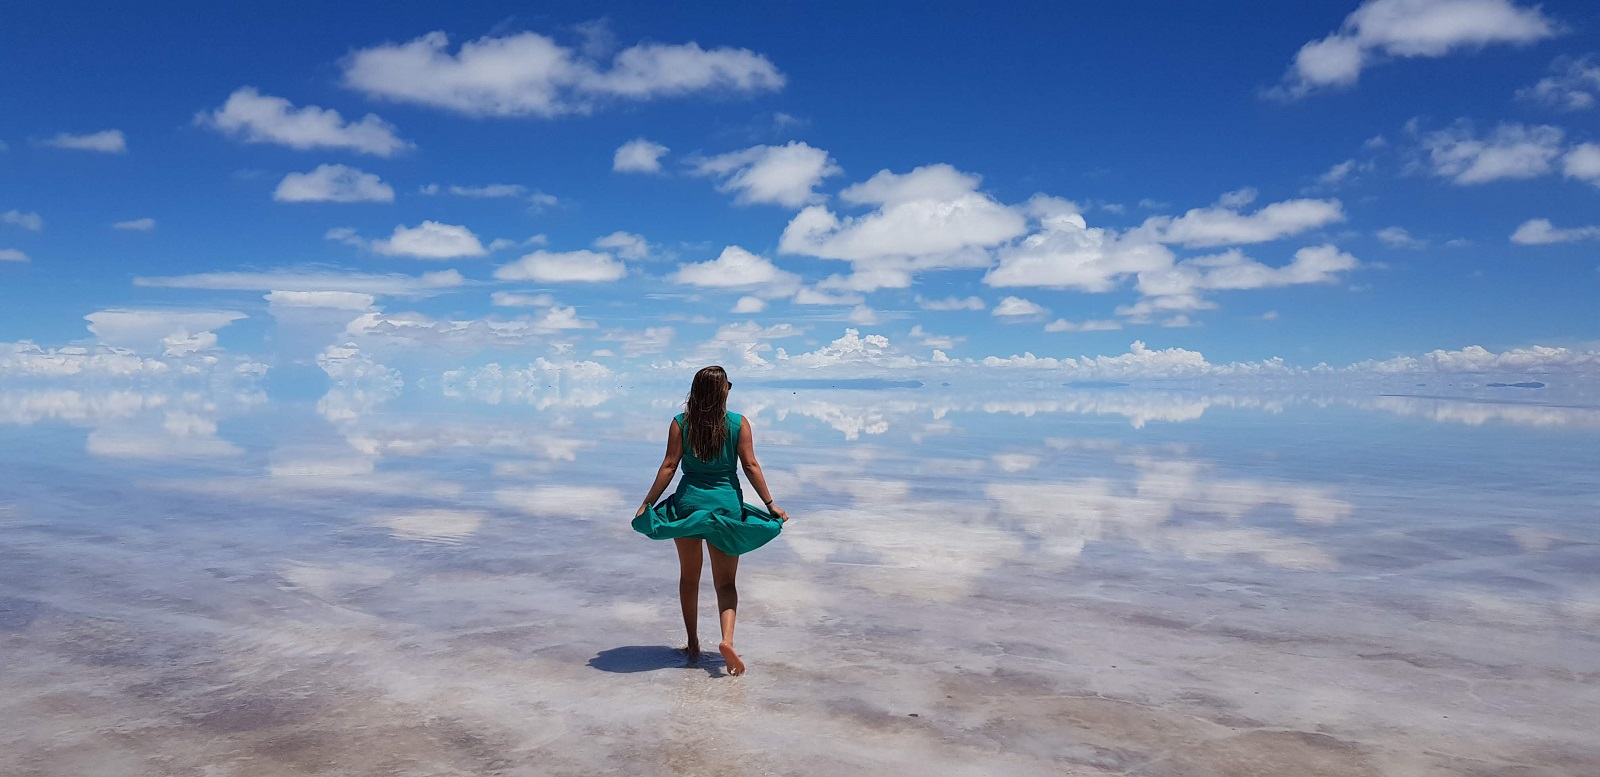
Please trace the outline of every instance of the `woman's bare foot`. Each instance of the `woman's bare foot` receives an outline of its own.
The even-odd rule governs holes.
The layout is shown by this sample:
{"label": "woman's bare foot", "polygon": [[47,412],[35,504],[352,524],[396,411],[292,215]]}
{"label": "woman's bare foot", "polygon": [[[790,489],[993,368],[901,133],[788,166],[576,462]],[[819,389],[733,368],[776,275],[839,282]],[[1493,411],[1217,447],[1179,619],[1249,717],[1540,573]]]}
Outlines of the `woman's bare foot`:
{"label": "woman's bare foot", "polygon": [[680,649],[685,653],[687,662],[692,665],[698,663],[701,653],[700,646],[698,641],[690,641],[685,647]]}
{"label": "woman's bare foot", "polygon": [[745,671],[745,665],[734,650],[733,646],[728,642],[724,641],[719,644],[719,651],[724,659],[729,674],[735,676],[742,675]]}

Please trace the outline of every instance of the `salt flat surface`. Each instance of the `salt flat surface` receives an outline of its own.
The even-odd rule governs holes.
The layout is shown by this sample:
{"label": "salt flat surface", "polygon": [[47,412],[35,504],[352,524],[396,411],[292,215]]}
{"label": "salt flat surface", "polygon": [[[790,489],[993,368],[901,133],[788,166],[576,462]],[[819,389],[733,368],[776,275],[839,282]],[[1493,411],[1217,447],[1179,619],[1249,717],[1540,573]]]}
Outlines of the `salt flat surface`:
{"label": "salt flat surface", "polygon": [[[750,417],[773,492],[794,517],[777,541],[741,558],[738,643],[750,672],[729,678],[713,650],[697,667],[684,665],[673,544],[641,538],[627,524],[658,463],[678,396],[633,389],[401,396],[345,391],[298,403],[247,391],[10,388],[0,397],[0,774],[11,775],[1040,775],[1594,775],[1600,767],[1600,409],[1511,388],[1459,397],[1060,388],[974,391],[931,386],[874,390],[736,388],[729,407]],[[703,644],[716,645],[715,600],[707,570],[699,608]]]}

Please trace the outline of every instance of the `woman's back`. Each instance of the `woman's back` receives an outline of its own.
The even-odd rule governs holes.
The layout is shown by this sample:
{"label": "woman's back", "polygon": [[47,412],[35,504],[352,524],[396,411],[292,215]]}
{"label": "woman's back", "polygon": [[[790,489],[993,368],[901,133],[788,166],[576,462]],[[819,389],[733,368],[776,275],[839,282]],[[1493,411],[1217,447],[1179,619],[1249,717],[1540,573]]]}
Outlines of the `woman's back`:
{"label": "woman's back", "polygon": [[679,425],[683,447],[682,468],[686,474],[703,475],[728,475],[735,472],[738,459],[737,448],[742,416],[729,411],[725,415],[727,427],[727,435],[717,455],[709,461],[701,459],[694,451],[688,436],[686,414],[681,413],[674,417]]}

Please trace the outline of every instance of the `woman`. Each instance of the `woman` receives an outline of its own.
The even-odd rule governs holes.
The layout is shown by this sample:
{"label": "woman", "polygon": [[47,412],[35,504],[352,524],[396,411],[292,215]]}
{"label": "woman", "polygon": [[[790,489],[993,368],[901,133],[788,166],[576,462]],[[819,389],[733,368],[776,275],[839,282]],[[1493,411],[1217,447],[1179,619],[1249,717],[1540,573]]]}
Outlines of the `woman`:
{"label": "woman", "polygon": [[[735,579],[739,555],[759,547],[777,536],[789,516],[783,509],[775,507],[760,465],[754,454],[752,428],[746,417],[726,411],[726,400],[732,385],[721,366],[707,366],[695,374],[683,412],[674,417],[669,429],[666,453],[650,491],[633,519],[632,528],[654,539],[674,539],[680,562],[679,590],[688,643],[684,649],[691,664],[700,657],[696,620],[699,585],[703,561],[701,540],[710,546],[711,566],[718,604],[722,640],[718,648],[731,675],[742,675],[746,667],[733,648],[737,598]],[[746,477],[770,512],[745,504],[734,459],[741,463]],[[659,505],[654,504],[677,471],[681,460],[685,472],[675,492]]]}

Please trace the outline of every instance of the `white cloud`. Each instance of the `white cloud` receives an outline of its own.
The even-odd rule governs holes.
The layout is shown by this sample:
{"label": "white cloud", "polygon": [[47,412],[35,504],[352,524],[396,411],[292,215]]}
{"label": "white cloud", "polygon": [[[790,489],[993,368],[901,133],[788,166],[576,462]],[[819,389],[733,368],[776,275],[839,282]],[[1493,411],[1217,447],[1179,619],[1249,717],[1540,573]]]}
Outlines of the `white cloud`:
{"label": "white cloud", "polygon": [[1433,373],[1456,374],[1530,374],[1553,373],[1590,373],[1600,370],[1600,351],[1576,351],[1565,348],[1540,346],[1512,349],[1497,353],[1475,345],[1456,351],[1436,350],[1419,357],[1401,357],[1380,361],[1365,361],[1349,366],[1346,371],[1385,374],[1418,374]]}
{"label": "white cloud", "polygon": [[672,327],[661,327],[647,327],[640,331],[613,330],[603,335],[598,339],[620,343],[624,356],[632,357],[640,355],[666,352],[676,334]]}
{"label": "white cloud", "polygon": [[521,196],[527,191],[527,187],[519,184],[490,184],[478,186],[472,186],[450,185],[442,188],[439,184],[428,184],[421,187],[420,192],[426,195],[434,195],[445,193],[452,195],[473,198],[509,198]]}
{"label": "white cloud", "polygon": [[592,245],[597,248],[613,252],[618,258],[629,261],[639,261],[651,258],[653,253],[652,248],[642,235],[622,231],[618,231],[609,235],[596,239]]}
{"label": "white cloud", "polygon": [[1299,199],[1272,203],[1251,214],[1245,215],[1238,210],[1253,200],[1254,190],[1248,190],[1250,197],[1241,197],[1240,191],[1226,195],[1213,207],[1192,209],[1176,219],[1168,217],[1153,217],[1145,222],[1140,231],[1148,232],[1159,242],[1183,245],[1187,247],[1209,247],[1267,242],[1346,220],[1339,200]]}
{"label": "white cloud", "polygon": [[788,323],[780,323],[764,328],[752,320],[720,326],[712,338],[696,346],[685,358],[675,361],[654,363],[653,367],[678,369],[691,367],[697,368],[719,360],[748,367],[753,367],[770,364],[761,354],[774,350],[769,341],[794,337],[804,334],[802,330]]}
{"label": "white cloud", "polygon": [[371,344],[386,342],[407,345],[423,345],[449,349],[473,350],[485,347],[511,346],[542,342],[549,336],[569,331],[596,328],[596,322],[580,318],[573,307],[552,306],[533,316],[522,316],[511,320],[487,319],[436,319],[417,312],[367,312],[350,321],[346,328],[346,335],[356,341]]}
{"label": "white cloud", "polygon": [[1363,69],[1378,61],[1381,56],[1438,58],[1456,51],[1481,48],[1493,44],[1525,44],[1555,36],[1559,29],[1538,7],[1519,6],[1511,0],[1367,0],[1345,19],[1339,31],[1302,46],[1281,86],[1270,93],[1277,97],[1298,98],[1320,87],[1353,87]]}
{"label": "white cloud", "polygon": [[584,250],[565,252],[551,252],[539,250],[498,268],[494,274],[494,278],[505,281],[575,282],[604,282],[618,280],[626,274],[625,265],[607,253]]}
{"label": "white cloud", "polygon": [[588,486],[550,485],[524,489],[496,489],[495,500],[501,505],[530,515],[563,520],[608,518],[624,509],[624,498],[618,489],[606,487]]}
{"label": "white cloud", "polygon": [[1540,245],[1564,243],[1595,239],[1600,239],[1600,225],[1594,225],[1571,228],[1556,229],[1550,220],[1540,218],[1529,220],[1520,225],[1510,238],[1513,243],[1525,245]]}
{"label": "white cloud", "polygon": [[85,315],[89,331],[105,344],[145,352],[161,351],[168,356],[183,356],[198,350],[207,350],[215,346],[216,340],[213,331],[248,316],[239,311],[210,310],[109,309]]}
{"label": "white cloud", "polygon": [[126,151],[126,140],[121,130],[112,129],[98,132],[78,135],[63,132],[41,142],[42,145],[63,149],[84,150],[105,153],[122,153]]}
{"label": "white cloud", "polygon": [[15,226],[32,231],[39,231],[43,229],[44,221],[38,213],[20,211],[13,209],[0,214],[0,224]]}
{"label": "white cloud", "polygon": [[742,296],[736,302],[730,312],[734,314],[748,314],[759,313],[766,309],[767,303],[763,300],[757,297],[751,296]]}
{"label": "white cloud", "polygon": [[539,294],[533,295],[504,292],[492,292],[491,297],[491,302],[494,306],[507,307],[551,307],[558,304],[554,297],[548,294]]}
{"label": "white cloud", "polygon": [[1427,241],[1415,237],[1402,227],[1395,226],[1382,229],[1376,233],[1376,237],[1386,245],[1393,248],[1418,250],[1427,247]]}
{"label": "white cloud", "polygon": [[1590,57],[1577,58],[1562,57],[1553,62],[1551,68],[1556,74],[1542,79],[1533,86],[1517,91],[1518,98],[1565,110],[1584,110],[1594,107],[1600,99],[1600,66],[1593,63]]}
{"label": "white cloud", "polygon": [[868,326],[877,324],[882,320],[875,310],[864,304],[857,304],[847,315],[847,320],[859,326]]}
{"label": "white cloud", "polygon": [[1090,292],[1108,292],[1134,273],[1157,270],[1171,266],[1174,260],[1171,250],[1150,240],[1148,234],[1164,228],[1171,219],[1145,223],[1154,225],[1139,238],[1122,236],[1103,228],[1090,228],[1071,203],[1056,198],[1035,197],[1026,208],[1038,221],[1038,230],[1018,243],[999,249],[999,263],[983,277],[984,284],[1001,287],[1028,286],[1075,289]]}
{"label": "white cloud", "polygon": [[827,306],[842,305],[855,305],[863,302],[864,298],[858,294],[835,294],[809,286],[805,286],[797,290],[791,300],[794,304]]}
{"label": "white cloud", "polygon": [[1318,183],[1327,187],[1334,188],[1353,178],[1356,173],[1371,169],[1372,163],[1368,162],[1364,163],[1352,158],[1335,164],[1317,178]]}
{"label": "white cloud", "polygon": [[862,338],[858,329],[848,328],[841,337],[813,351],[792,356],[779,349],[776,356],[785,366],[812,369],[831,369],[868,366],[896,368],[916,365],[917,360],[898,352],[884,335],[869,334]]}
{"label": "white cloud", "polygon": [[1489,137],[1480,139],[1467,122],[1458,122],[1453,128],[1430,133],[1421,139],[1422,148],[1427,151],[1434,175],[1451,178],[1458,185],[1478,184],[1503,179],[1523,179],[1536,177],[1550,172],[1553,160],[1559,155],[1564,134],[1560,128],[1545,125],[1530,127],[1518,124],[1500,124]]}
{"label": "white cloud", "polygon": [[148,231],[153,230],[156,226],[156,221],[149,217],[117,222],[112,225],[114,229],[132,231]]}
{"label": "white cloud", "polygon": [[908,336],[912,338],[925,347],[936,349],[952,349],[965,340],[964,337],[937,335],[930,333],[923,329],[921,325],[917,324],[908,332]]}
{"label": "white cloud", "polygon": [[488,253],[475,234],[464,226],[444,224],[426,219],[416,227],[397,226],[390,238],[375,240],[371,243],[371,249],[378,253],[391,256],[407,256],[424,259],[446,259],[473,256],[482,256]]}
{"label": "white cloud", "polygon": [[796,208],[822,199],[814,190],[826,178],[843,172],[825,151],[799,141],[793,141],[783,146],[759,146],[695,161],[695,174],[720,177],[719,191],[734,193],[737,204],[771,203]]}
{"label": "white cloud", "polygon": [[222,107],[213,111],[203,111],[196,116],[196,123],[249,143],[270,143],[298,149],[340,149],[386,157],[411,148],[413,144],[399,138],[394,127],[373,114],[368,114],[358,122],[346,122],[337,111],[314,106],[298,108],[284,98],[260,94],[254,87],[242,87],[231,94]]}
{"label": "white cloud", "polygon": [[274,290],[265,295],[265,299],[273,308],[320,308],[340,310],[367,310],[375,303],[375,297],[369,294],[345,291],[294,291]]}
{"label": "white cloud", "polygon": [[660,173],[662,168],[660,160],[670,149],[666,146],[640,137],[625,143],[616,150],[613,161],[613,171],[618,172],[643,173]]}
{"label": "white cloud", "polygon": [[462,286],[465,281],[460,273],[453,269],[413,276],[398,274],[363,274],[290,269],[262,272],[221,272],[159,277],[135,277],[134,286],[148,287],[272,292],[277,290],[306,292],[339,291],[386,296],[426,296]]}
{"label": "white cloud", "polygon": [[854,271],[863,277],[839,285],[861,292],[880,287],[905,287],[913,273],[925,270],[988,266],[991,262],[988,249],[1020,235],[1027,229],[1024,216],[976,190],[980,179],[943,164],[920,167],[902,175],[883,170],[870,179],[842,190],[840,198],[850,204],[875,206],[873,211],[858,217],[837,215],[822,205],[809,206],[796,215],[782,233],[779,252],[850,261]]}
{"label": "white cloud", "polygon": [[1235,248],[1220,254],[1185,259],[1169,269],[1139,273],[1137,287],[1143,294],[1153,297],[1186,297],[1204,290],[1239,290],[1335,282],[1338,274],[1362,266],[1354,256],[1340,251],[1331,244],[1297,249],[1290,264],[1280,267],[1271,267],[1254,261]]}
{"label": "white cloud", "polygon": [[925,299],[919,295],[915,298],[918,307],[924,310],[942,311],[959,310],[967,310],[980,311],[986,309],[986,304],[982,299],[976,296],[970,296],[965,298],[953,297],[935,300],[931,299]]}
{"label": "white cloud", "polygon": [[1600,187],[1600,144],[1590,143],[1584,143],[1576,146],[1566,153],[1562,161],[1563,173],[1566,177],[1578,179]]}
{"label": "white cloud", "polygon": [[745,49],[718,48],[707,51],[696,44],[640,44],[619,52],[605,70],[600,63],[541,34],[526,32],[465,42],[454,55],[448,51],[448,36],[437,30],[402,44],[385,44],[354,52],[341,62],[345,85],[377,98],[421,104],[475,116],[551,116],[589,111],[608,98],[641,100],[699,92],[748,93],[781,89],[785,77],[763,56]]}
{"label": "white cloud", "polygon": [[1120,330],[1123,326],[1120,322],[1113,320],[1086,320],[1082,322],[1072,322],[1065,319],[1058,319],[1047,324],[1043,330],[1047,332],[1080,332]]}
{"label": "white cloud", "polygon": [[765,258],[737,246],[727,246],[716,259],[698,263],[684,264],[670,277],[674,282],[696,286],[714,288],[765,287],[757,292],[766,296],[785,296],[794,293],[799,283],[799,276],[781,269]]}
{"label": "white cloud", "polygon": [[0,249],[0,261],[9,261],[24,262],[29,261],[29,257],[22,251],[15,249]]}
{"label": "white cloud", "polygon": [[340,164],[322,164],[309,173],[288,173],[274,191],[274,200],[281,202],[393,202],[394,190],[376,175]]}
{"label": "white cloud", "polygon": [[[0,343],[0,375],[9,376],[49,378],[74,377],[149,377],[173,374],[172,366],[158,359],[143,357],[122,349],[112,349],[102,346],[90,348],[73,346],[56,349],[45,349],[31,342],[24,341],[15,343]],[[79,397],[72,396],[73,404],[82,404]],[[76,416],[83,411],[79,407]]]}
{"label": "white cloud", "polygon": [[992,310],[991,315],[1004,318],[1012,318],[1044,315],[1048,313],[1048,309],[1031,301],[1014,296],[1006,296],[998,302]]}

